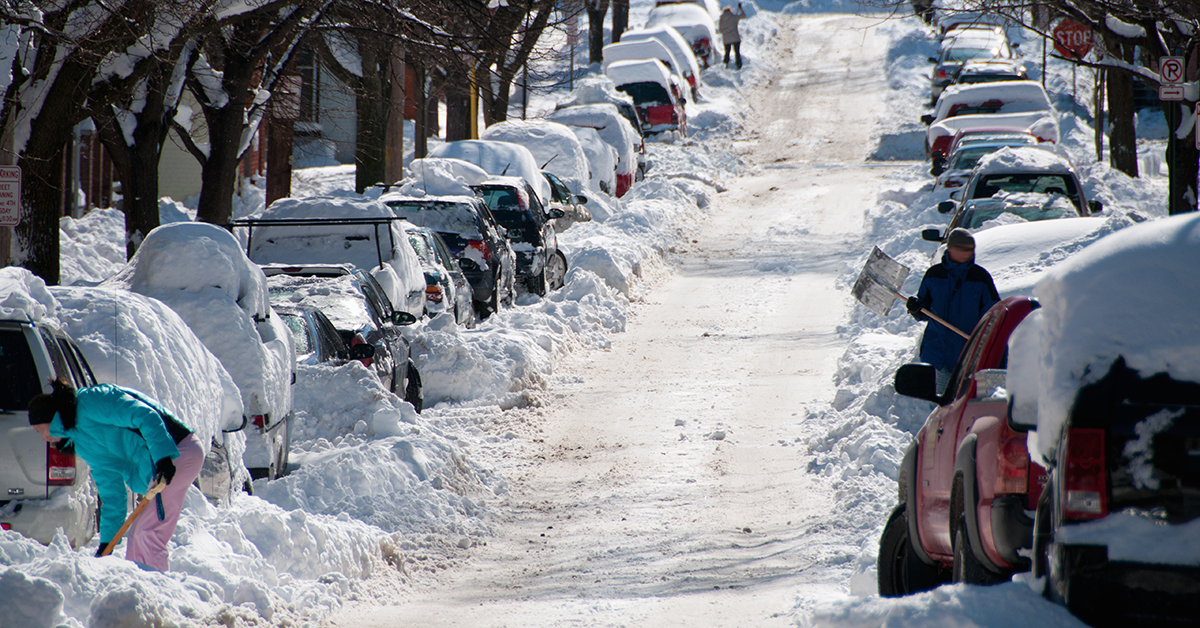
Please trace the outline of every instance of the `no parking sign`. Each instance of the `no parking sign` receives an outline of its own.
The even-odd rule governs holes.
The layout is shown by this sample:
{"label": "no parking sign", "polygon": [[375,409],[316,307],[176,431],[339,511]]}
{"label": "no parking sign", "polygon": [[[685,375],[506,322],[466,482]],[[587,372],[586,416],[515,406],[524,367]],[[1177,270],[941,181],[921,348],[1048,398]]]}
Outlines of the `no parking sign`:
{"label": "no parking sign", "polygon": [[1,166],[0,171],[0,227],[13,227],[18,225],[20,221],[21,169],[16,166]]}

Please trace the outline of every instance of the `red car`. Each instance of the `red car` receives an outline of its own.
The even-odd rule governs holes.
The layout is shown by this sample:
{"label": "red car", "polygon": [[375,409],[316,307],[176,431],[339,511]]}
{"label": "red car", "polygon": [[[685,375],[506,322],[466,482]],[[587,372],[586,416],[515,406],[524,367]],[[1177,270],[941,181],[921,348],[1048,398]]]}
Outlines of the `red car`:
{"label": "red car", "polygon": [[1025,433],[1012,430],[1007,421],[1008,406],[1004,388],[1008,338],[1016,327],[1038,304],[1028,297],[1017,296],[1004,299],[985,313],[965,347],[943,396],[936,396],[934,367],[927,364],[906,364],[896,371],[895,389],[898,394],[929,400],[938,404],[915,437],[903,460],[899,478],[899,502],[889,518],[880,542],[878,581],[881,596],[898,596],[930,589],[945,581],[985,584],[1008,580],[1013,572],[1029,570],[1029,560],[1017,552],[1032,547],[1032,518],[1025,513],[1034,509],[1046,479],[1046,471],[1029,460]]}
{"label": "red car", "polygon": [[644,130],[647,134],[675,130],[686,137],[686,117],[683,94],[661,62],[655,59],[615,61],[604,70],[619,90],[631,96],[644,124]]}

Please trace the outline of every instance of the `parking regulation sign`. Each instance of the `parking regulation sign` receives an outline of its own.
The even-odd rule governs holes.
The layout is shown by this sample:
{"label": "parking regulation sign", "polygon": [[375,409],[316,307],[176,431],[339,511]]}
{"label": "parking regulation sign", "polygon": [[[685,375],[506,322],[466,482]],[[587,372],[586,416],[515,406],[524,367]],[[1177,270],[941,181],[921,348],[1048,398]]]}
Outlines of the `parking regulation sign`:
{"label": "parking regulation sign", "polygon": [[1177,56],[1165,56],[1160,58],[1159,72],[1162,83],[1169,84],[1176,84],[1184,82],[1185,66],[1185,61],[1183,57]]}
{"label": "parking regulation sign", "polygon": [[20,207],[22,172],[19,166],[0,166],[0,227],[13,227],[18,225],[20,221]]}
{"label": "parking regulation sign", "polygon": [[1158,89],[1160,101],[1180,101],[1184,100],[1184,86],[1180,85],[1160,85]]}

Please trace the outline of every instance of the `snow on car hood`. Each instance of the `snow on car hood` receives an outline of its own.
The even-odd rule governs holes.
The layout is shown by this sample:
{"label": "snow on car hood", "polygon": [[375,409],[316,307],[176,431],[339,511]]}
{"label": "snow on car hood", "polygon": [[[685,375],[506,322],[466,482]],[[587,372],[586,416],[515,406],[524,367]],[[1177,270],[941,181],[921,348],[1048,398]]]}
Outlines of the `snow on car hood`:
{"label": "snow on car hood", "polygon": [[0,319],[26,321],[31,322],[56,321],[57,304],[42,279],[26,269],[19,267],[11,266],[0,269]]}
{"label": "snow on car hood", "polygon": [[1075,254],[1090,244],[1130,223],[1123,215],[1110,218],[1094,217],[1078,217],[1030,222],[1021,221],[979,230],[974,235],[976,242],[976,263],[986,269],[992,274],[1002,298],[1015,295],[1031,295],[1034,286],[1053,265]]}
{"label": "snow on car hood", "polygon": [[977,163],[974,170],[982,174],[1002,174],[1012,172],[1041,172],[1061,174],[1072,174],[1072,167],[1069,161],[1049,150],[1036,146],[1023,146],[1021,147],[1004,147],[981,158]]}
{"label": "snow on car hood", "polygon": [[571,129],[560,123],[546,120],[509,120],[488,126],[480,139],[509,142],[525,146],[533,155],[540,169],[547,171],[563,180],[573,193],[581,193],[589,178],[589,162],[579,140]]}
{"label": "snow on car hood", "polygon": [[439,145],[430,151],[430,156],[458,158],[475,164],[491,175],[517,176],[523,178],[537,193],[541,199],[548,201],[551,195],[550,186],[540,172],[540,164],[526,146],[503,141],[487,140],[462,140]]}
{"label": "snow on car hood", "polygon": [[405,178],[395,193],[408,197],[439,196],[473,196],[472,185],[476,185],[488,179],[490,175],[480,167],[468,161],[454,158],[428,157],[412,160],[405,170]]}
{"label": "snow on car hood", "polygon": [[1010,341],[1010,355],[1025,369],[1010,368],[1010,388],[1018,398],[1036,396],[1037,430],[1035,451],[1046,460],[1054,460],[1059,435],[1079,389],[1102,378],[1117,358],[1123,356],[1129,367],[1146,376],[1165,372],[1183,381],[1200,382],[1200,338],[1196,333],[1195,313],[1200,307],[1200,276],[1193,271],[1200,263],[1200,215],[1184,215],[1136,225],[1104,238],[1049,270],[1033,289],[1042,306],[1037,316],[1022,322],[1020,335]]}

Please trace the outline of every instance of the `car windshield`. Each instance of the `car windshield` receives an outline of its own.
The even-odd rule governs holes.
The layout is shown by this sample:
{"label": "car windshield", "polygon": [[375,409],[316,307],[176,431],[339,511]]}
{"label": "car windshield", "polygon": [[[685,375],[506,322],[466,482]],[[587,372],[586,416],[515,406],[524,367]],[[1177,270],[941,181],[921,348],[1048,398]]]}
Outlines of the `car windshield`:
{"label": "car windshield", "polygon": [[992,82],[1021,80],[1024,77],[1014,74],[986,73],[971,73],[960,75],[958,82],[961,84],[971,84]]}
{"label": "car windshield", "polygon": [[620,85],[617,89],[626,93],[639,105],[651,105],[668,104],[672,101],[667,91],[661,84],[654,82],[638,82]]}
{"label": "car windshield", "polygon": [[412,200],[392,200],[385,202],[397,216],[407,219],[411,223],[440,232],[460,234],[469,239],[477,239],[481,237],[480,218],[469,203],[459,202]]}
{"label": "car windshield", "polygon": [[352,276],[328,278],[281,275],[268,277],[268,287],[272,301],[286,304],[309,306],[324,312],[338,330],[358,330],[370,327],[378,327],[384,313],[372,312],[357,279]]}
{"label": "car windshield", "polygon": [[943,57],[943,62],[959,62],[982,58],[990,58],[998,56],[998,50],[990,47],[986,48],[964,47],[952,47],[945,50]]}
{"label": "car windshield", "polygon": [[431,243],[423,233],[408,232],[408,238],[410,243],[420,259],[424,263],[432,265],[437,263],[436,256]]}
{"label": "car windshield", "polygon": [[964,213],[960,226],[972,230],[980,229],[989,221],[998,221],[1002,224],[1009,224],[1019,222],[1031,222],[1073,217],[1077,215],[1073,205],[1065,196],[1058,194],[1016,194],[973,201],[964,209]]}
{"label": "car windshield", "polygon": [[0,410],[9,411],[19,411],[27,409],[28,400],[42,391],[39,385],[37,371],[33,356],[23,333],[19,329],[0,330]]}
{"label": "car windshield", "polygon": [[292,313],[279,313],[279,314],[291,333],[294,342],[295,354],[299,357],[312,353],[314,349],[305,324],[300,315]]}
{"label": "car windshield", "polygon": [[973,198],[985,198],[995,196],[998,192],[1013,193],[1032,193],[1047,194],[1056,193],[1069,196],[1073,201],[1078,193],[1071,177],[1060,174],[1028,173],[1013,173],[988,175],[983,176],[975,190]]}

